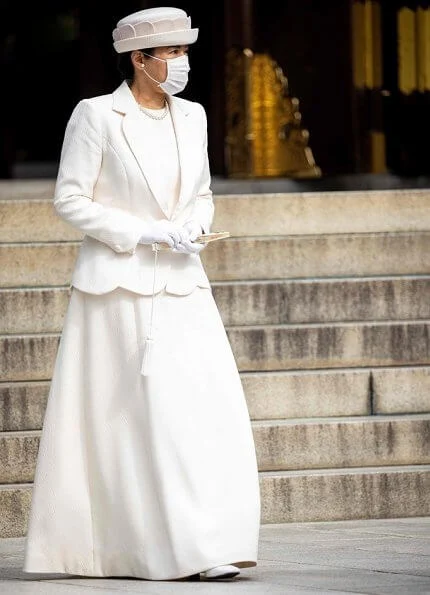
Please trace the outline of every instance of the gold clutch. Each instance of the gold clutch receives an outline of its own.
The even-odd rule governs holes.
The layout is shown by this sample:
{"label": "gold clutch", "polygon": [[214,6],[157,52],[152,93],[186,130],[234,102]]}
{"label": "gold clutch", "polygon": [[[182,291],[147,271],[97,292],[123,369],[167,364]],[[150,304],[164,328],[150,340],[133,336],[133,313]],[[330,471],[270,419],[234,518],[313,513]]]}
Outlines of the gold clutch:
{"label": "gold clutch", "polygon": [[[206,244],[214,241],[230,237],[230,232],[224,231],[219,231],[217,232],[212,232],[207,234],[203,234],[197,237],[193,242]],[[153,243],[153,250],[169,250],[171,249],[169,245],[165,243]]]}

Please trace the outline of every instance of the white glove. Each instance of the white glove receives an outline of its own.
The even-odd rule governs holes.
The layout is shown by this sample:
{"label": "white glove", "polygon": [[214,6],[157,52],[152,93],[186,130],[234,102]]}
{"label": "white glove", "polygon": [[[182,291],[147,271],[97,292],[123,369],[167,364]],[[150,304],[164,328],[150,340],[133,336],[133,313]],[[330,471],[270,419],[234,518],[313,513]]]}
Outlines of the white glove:
{"label": "white glove", "polygon": [[175,247],[173,251],[178,252],[189,254],[198,254],[205,246],[205,244],[198,243],[194,242],[197,237],[203,233],[202,227],[197,221],[193,220],[188,220],[184,225],[182,229],[186,232],[187,238],[183,240]]}
{"label": "white glove", "polygon": [[183,225],[184,229],[188,232],[189,236],[189,240],[193,242],[199,235],[203,234],[203,230],[200,224],[195,220],[189,220]]}
{"label": "white glove", "polygon": [[176,247],[172,249],[173,252],[177,252],[189,254],[198,254],[205,246],[206,244],[193,242],[189,240],[185,240],[179,243],[178,243]]}
{"label": "white glove", "polygon": [[142,234],[138,241],[141,244],[166,243],[172,248],[176,248],[181,241],[187,241],[189,234],[184,228],[168,220],[160,220],[143,226]]}

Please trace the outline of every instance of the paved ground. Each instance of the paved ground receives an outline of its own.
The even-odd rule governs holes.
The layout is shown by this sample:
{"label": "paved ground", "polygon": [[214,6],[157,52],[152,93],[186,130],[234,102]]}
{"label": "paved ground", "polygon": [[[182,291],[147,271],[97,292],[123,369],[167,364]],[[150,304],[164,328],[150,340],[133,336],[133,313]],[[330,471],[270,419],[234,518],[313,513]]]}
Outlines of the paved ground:
{"label": "paved ground", "polygon": [[216,583],[188,581],[150,581],[127,578],[116,579],[80,578],[69,575],[24,574],[21,570],[23,555],[24,538],[0,539],[0,595],[117,595],[122,592],[155,595],[173,594],[178,595],[225,595],[280,594],[289,595],[308,593],[326,594],[341,593],[403,595],[430,594],[430,517],[387,519],[263,525],[261,531],[259,562],[256,568],[243,569],[236,579]]}

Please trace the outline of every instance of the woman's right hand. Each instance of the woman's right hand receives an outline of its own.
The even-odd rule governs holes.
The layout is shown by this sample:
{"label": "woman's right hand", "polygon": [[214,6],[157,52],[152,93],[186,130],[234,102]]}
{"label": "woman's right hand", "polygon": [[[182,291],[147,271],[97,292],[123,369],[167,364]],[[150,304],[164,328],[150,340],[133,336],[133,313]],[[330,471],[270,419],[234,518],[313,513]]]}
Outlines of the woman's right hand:
{"label": "woman's right hand", "polygon": [[143,226],[142,234],[138,241],[141,244],[166,243],[172,248],[177,248],[180,243],[188,239],[188,232],[182,227],[168,220],[160,220]]}

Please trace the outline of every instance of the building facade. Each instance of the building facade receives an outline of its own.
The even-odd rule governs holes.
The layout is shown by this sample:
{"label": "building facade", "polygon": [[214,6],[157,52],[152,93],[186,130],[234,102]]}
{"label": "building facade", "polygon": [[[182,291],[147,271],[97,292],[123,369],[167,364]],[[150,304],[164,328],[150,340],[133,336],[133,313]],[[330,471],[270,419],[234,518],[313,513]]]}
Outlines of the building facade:
{"label": "building facade", "polygon": [[[253,56],[269,58],[288,83],[288,94],[295,108],[298,127],[307,133],[306,143],[322,175],[393,172],[398,175],[417,176],[430,174],[430,164],[424,144],[430,131],[430,2],[395,0],[336,0],[330,3],[319,0],[226,0],[209,3],[193,0],[177,0],[176,5],[191,14],[193,26],[200,28],[199,40],[190,50],[190,83],[182,96],[202,102],[208,113],[211,167],[214,174],[225,177],[234,174],[228,151],[232,115],[229,111],[229,92],[245,74],[231,66],[231,52],[249,51]],[[65,124],[75,103],[81,98],[109,92],[121,82],[112,45],[111,32],[117,21],[128,13],[159,4],[150,0],[126,0],[111,10],[96,3],[64,1],[26,6],[24,17],[20,5],[7,0],[2,7],[4,27],[1,42],[1,56],[5,102],[1,122],[0,176],[4,178],[28,176],[37,171],[38,164],[55,166],[58,160]],[[273,141],[257,127],[257,132],[235,130],[237,142],[252,143],[258,135],[261,155]],[[288,125],[276,131],[276,113],[272,113],[272,139],[289,133]],[[247,175],[284,175],[269,165],[262,171],[250,169]],[[270,79],[254,65],[253,77],[260,77],[270,91]],[[253,108],[249,104],[241,112],[246,121]]]}

